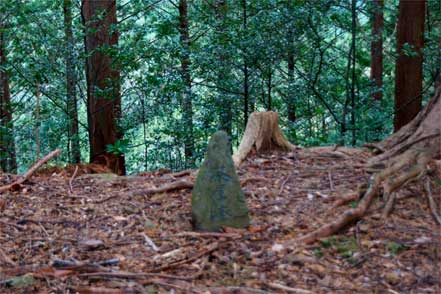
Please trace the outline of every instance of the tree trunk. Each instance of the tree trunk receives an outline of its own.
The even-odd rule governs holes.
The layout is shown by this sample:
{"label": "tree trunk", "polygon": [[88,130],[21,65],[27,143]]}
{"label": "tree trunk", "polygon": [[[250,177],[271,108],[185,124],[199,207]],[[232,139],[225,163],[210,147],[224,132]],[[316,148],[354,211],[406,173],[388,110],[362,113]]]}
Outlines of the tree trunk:
{"label": "tree trunk", "polygon": [[357,0],[352,0],[351,10],[352,16],[352,23],[351,27],[352,33],[352,53],[351,57],[352,65],[351,90],[351,111],[352,143],[352,147],[356,145],[356,102],[355,85],[356,87],[356,19],[357,15],[356,8]]}
{"label": "tree trunk", "polygon": [[[232,116],[233,118],[231,98],[229,94],[219,93],[219,96],[217,100],[219,104],[220,114],[220,130],[224,130],[227,134],[231,136],[232,132]],[[217,27],[218,38],[224,42],[228,40],[228,37],[226,33],[225,22],[227,11],[227,0],[216,0],[216,7],[217,19],[219,23]],[[218,44],[219,49],[218,53],[220,65],[218,69],[218,82],[221,86],[219,88],[223,89],[228,88],[228,85],[225,85],[226,76],[225,72],[228,70],[226,64],[227,58],[226,47],[223,43],[222,45]]]}
{"label": "tree trunk", "polygon": [[194,165],[194,147],[193,124],[192,90],[190,68],[191,63],[190,56],[190,39],[189,34],[188,11],[187,0],[179,0],[179,19],[180,41],[182,50],[181,55],[181,65],[182,77],[184,85],[184,90],[182,102],[183,114],[183,124],[185,128],[184,149],[186,164],[187,167]]}
{"label": "tree trunk", "polygon": [[118,40],[118,34],[115,28],[117,24],[116,11],[116,0],[103,0],[99,1],[89,0],[83,0],[82,5],[82,15],[85,28],[86,71],[88,104],[87,106],[89,131],[90,149],[90,161],[95,163],[104,164],[114,172],[121,175],[125,173],[125,164],[123,154],[115,154],[107,152],[107,145],[114,144],[123,137],[122,131],[117,130],[117,121],[121,116],[120,81],[120,75],[119,70],[116,65],[114,55],[117,50]]}
{"label": "tree trunk", "polygon": [[[294,243],[312,243],[319,239],[332,235],[348,225],[363,217],[368,210],[374,198],[382,192],[384,197],[387,201],[383,216],[387,216],[395,198],[394,196],[396,191],[408,183],[417,180],[426,175],[427,171],[427,166],[430,160],[441,156],[441,125],[439,122],[439,115],[441,112],[441,87],[438,87],[435,94],[422,111],[408,124],[382,142],[373,146],[383,153],[370,159],[367,168],[375,172],[370,179],[367,190],[361,198],[356,208],[350,209],[316,230],[297,239]],[[432,202],[431,207],[432,213],[439,222],[440,218]],[[426,188],[427,194],[430,194],[430,188]],[[288,246],[293,242],[287,242]]]}
{"label": "tree trunk", "polygon": [[69,157],[71,163],[80,163],[81,159],[81,155],[79,137],[78,119],[77,100],[75,88],[76,79],[74,55],[74,42],[72,28],[72,0],[64,0],[63,3],[64,20],[65,38],[66,57],[65,61],[66,65],[66,77],[67,99],[67,111],[69,119],[68,136]]}
{"label": "tree trunk", "polygon": [[384,26],[383,9],[384,4],[383,0],[374,0],[372,10],[373,14],[372,21],[373,26],[372,30],[371,53],[371,69],[370,78],[375,88],[372,94],[372,100],[377,101],[382,101],[383,91],[382,89],[383,85],[383,24]]}
{"label": "tree trunk", "polygon": [[40,130],[40,101],[41,95],[40,88],[40,84],[41,83],[37,82],[36,87],[35,98],[36,96],[36,105],[34,111],[34,135],[36,147],[35,150],[36,157],[36,161],[40,160],[41,149]]}
{"label": "tree trunk", "polygon": [[17,173],[17,166],[13,130],[12,109],[10,103],[10,92],[7,71],[2,67],[6,66],[7,61],[6,44],[4,37],[4,26],[0,22],[0,170],[7,172]]}
{"label": "tree trunk", "polygon": [[271,111],[272,109],[272,71],[271,67],[268,75],[267,86],[268,103],[267,106],[267,111]]}
{"label": "tree trunk", "polygon": [[398,58],[396,64],[395,101],[394,131],[397,131],[412,120],[418,114],[421,109],[422,103],[423,56],[422,49],[424,45],[424,27],[426,0],[417,0],[413,1],[405,0],[400,0],[397,33],[397,42]]}
{"label": "tree trunk", "polygon": [[295,65],[293,45],[291,41],[293,37],[292,36],[292,32],[290,32],[289,35],[289,41],[290,47],[288,50],[287,62],[288,74],[288,87],[287,100],[286,104],[287,106],[288,120],[291,122],[295,122],[297,118],[296,115],[296,108],[295,95],[298,93],[295,93],[294,84],[294,73]]}
{"label": "tree trunk", "polygon": [[[248,120],[249,106],[249,76],[248,57],[246,45],[243,49],[243,59],[244,65],[243,69],[244,77],[243,85],[244,105],[244,126],[245,128]],[[247,0],[242,0],[243,16],[243,28],[245,33],[246,33],[247,27]]]}

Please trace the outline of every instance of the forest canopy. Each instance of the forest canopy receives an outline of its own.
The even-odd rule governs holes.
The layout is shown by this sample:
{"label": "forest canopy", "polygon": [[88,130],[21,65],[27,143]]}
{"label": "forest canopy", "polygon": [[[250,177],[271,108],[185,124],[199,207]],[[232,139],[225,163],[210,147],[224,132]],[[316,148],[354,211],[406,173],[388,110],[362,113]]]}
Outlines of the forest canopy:
{"label": "forest canopy", "polygon": [[[218,129],[225,130],[231,137],[234,150],[238,147],[250,114],[255,111],[278,111],[281,127],[289,141],[298,146],[335,145],[360,146],[367,142],[380,141],[392,133],[399,128],[398,120],[409,122],[409,118],[397,118],[403,111],[413,118],[427,100],[434,95],[441,67],[440,39],[441,33],[441,2],[436,0],[418,1],[424,5],[409,9],[397,1],[323,0],[319,1],[227,0],[194,1],[176,0],[115,0],[95,1],[63,0],[2,0],[0,4],[1,64],[0,146],[2,171],[22,172],[44,155],[58,148],[65,150],[54,162],[58,165],[91,161],[107,163],[114,171],[132,173],[160,168],[179,170],[200,165],[209,136]],[[410,67],[414,61],[422,67],[421,72],[403,69],[411,75],[402,79],[415,81],[411,88],[418,93],[396,103],[406,90],[399,80],[397,63],[401,60]],[[407,15],[407,21],[424,32],[416,42],[403,40],[397,18],[401,11],[415,13]]]}

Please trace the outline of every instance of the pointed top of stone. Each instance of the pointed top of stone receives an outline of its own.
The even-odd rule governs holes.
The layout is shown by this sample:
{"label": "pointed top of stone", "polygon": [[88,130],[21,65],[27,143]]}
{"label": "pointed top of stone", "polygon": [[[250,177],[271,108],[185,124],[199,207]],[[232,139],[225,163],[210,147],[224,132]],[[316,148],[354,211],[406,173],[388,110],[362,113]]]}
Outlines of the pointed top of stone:
{"label": "pointed top of stone", "polygon": [[210,137],[204,161],[199,171],[192,193],[192,210],[194,227],[198,230],[209,231],[219,231],[224,226],[239,228],[246,227],[249,223],[248,209],[244,195],[241,189],[239,179],[236,173],[231,154],[231,145],[229,137],[227,133],[223,131],[218,131]]}

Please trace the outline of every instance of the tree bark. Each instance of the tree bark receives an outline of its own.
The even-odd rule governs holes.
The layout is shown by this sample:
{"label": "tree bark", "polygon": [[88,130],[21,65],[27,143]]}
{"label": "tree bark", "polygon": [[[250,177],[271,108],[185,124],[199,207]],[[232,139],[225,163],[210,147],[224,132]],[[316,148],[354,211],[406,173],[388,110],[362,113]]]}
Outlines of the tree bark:
{"label": "tree bark", "polygon": [[69,158],[71,163],[80,163],[81,159],[80,143],[79,138],[77,99],[75,87],[76,81],[74,51],[74,41],[72,27],[72,0],[63,0],[63,6],[64,20],[65,40],[66,56],[65,60],[66,68],[66,78],[67,100],[67,111],[69,119],[68,128],[68,136]]}
{"label": "tree bark", "polygon": [[384,0],[374,0],[373,3],[372,14],[373,12],[372,22],[373,26],[372,30],[371,53],[371,69],[370,78],[375,88],[372,94],[372,100],[377,101],[381,101],[382,99],[383,93],[382,89],[383,85],[383,32],[384,21],[383,12]]}
{"label": "tree bark", "polygon": [[356,80],[356,19],[357,15],[356,6],[357,2],[356,0],[352,0],[351,10],[352,18],[352,23],[351,27],[352,35],[352,53],[351,57],[352,65],[351,90],[351,111],[352,143],[352,147],[356,145],[356,107],[356,96],[355,92]]}
{"label": "tree bark", "polygon": [[[245,128],[248,120],[249,106],[249,76],[248,57],[246,45],[243,49],[243,71],[244,75],[243,88],[244,101],[243,99],[244,111],[244,126]],[[242,0],[243,16],[243,28],[245,33],[246,33],[247,27],[247,0]]]}
{"label": "tree bark", "polygon": [[279,126],[279,118],[277,112],[267,111],[269,112],[255,112],[250,115],[247,126],[240,144],[239,148],[233,156],[233,160],[236,166],[239,166],[241,162],[245,159],[253,148],[257,152],[265,152],[277,149],[288,151],[294,150],[296,148],[287,140]]}
{"label": "tree bark", "polygon": [[[367,190],[361,198],[356,208],[350,209],[336,217],[325,225],[299,238],[293,242],[289,241],[285,244],[289,246],[298,243],[311,243],[316,241],[321,238],[327,237],[338,232],[343,228],[361,218],[365,215],[374,199],[382,192],[384,198],[388,200],[386,207],[384,217],[390,212],[389,207],[392,207],[394,196],[396,191],[405,185],[422,177],[427,174],[429,160],[441,157],[441,126],[439,123],[439,115],[441,112],[441,87],[437,87],[434,95],[421,112],[409,123],[397,132],[378,144],[373,146],[383,152],[385,152],[370,159],[367,165],[368,170],[375,172],[372,176],[369,181]],[[430,187],[428,188],[426,183],[426,190],[429,195]],[[434,205],[431,204],[432,214]]]}
{"label": "tree bark", "polygon": [[421,109],[422,105],[423,54],[422,49],[424,45],[424,28],[426,0],[400,0],[397,33],[397,42],[398,58],[396,64],[395,101],[394,131],[397,131],[412,120],[418,114]]}
{"label": "tree bark", "polygon": [[116,142],[123,138],[123,132],[117,129],[117,121],[121,116],[120,79],[120,73],[115,63],[115,53],[117,52],[118,38],[118,34],[115,28],[117,24],[116,9],[116,0],[103,0],[99,1],[89,0],[83,0],[82,5],[82,15],[85,28],[86,71],[88,104],[88,117],[90,148],[90,161],[94,163],[104,164],[114,172],[121,175],[125,173],[125,164],[123,154],[115,154],[107,152],[107,146]]}
{"label": "tree bark", "polygon": [[[220,93],[219,94],[218,100],[220,112],[220,130],[224,130],[227,134],[231,136],[232,132],[232,120],[233,116],[232,109],[232,105],[231,101],[230,94]],[[225,20],[227,12],[227,0],[216,0],[216,11],[218,23],[217,30],[219,41],[225,42],[228,37],[226,34],[225,24]],[[229,87],[225,84],[226,76],[225,72],[228,70],[226,64],[227,59],[226,46],[223,44],[218,44],[218,51],[219,61],[220,65],[218,69],[218,82],[221,86],[218,88],[224,89]]]}
{"label": "tree bark", "polygon": [[[295,96],[296,94],[294,90],[294,72],[295,66],[294,51],[292,47],[293,46],[293,42],[289,42],[290,46],[288,50],[287,62],[288,74],[288,87],[287,100],[286,104],[287,106],[288,120],[291,122],[295,122],[297,118],[296,113],[296,107]],[[289,40],[292,40],[292,33],[289,33]]]}
{"label": "tree bark", "polygon": [[183,116],[183,124],[185,128],[184,149],[185,158],[187,167],[194,165],[194,146],[193,123],[192,91],[192,85],[190,69],[191,62],[190,57],[190,39],[189,34],[188,11],[187,0],[179,0],[179,25],[181,49],[182,49],[181,56],[181,72],[184,85],[184,90],[182,102]]}
{"label": "tree bark", "polygon": [[10,92],[7,71],[1,68],[6,67],[7,59],[6,46],[4,36],[4,26],[0,22],[0,169],[6,172],[16,173],[17,167],[14,138],[13,129],[12,111],[10,97]]}

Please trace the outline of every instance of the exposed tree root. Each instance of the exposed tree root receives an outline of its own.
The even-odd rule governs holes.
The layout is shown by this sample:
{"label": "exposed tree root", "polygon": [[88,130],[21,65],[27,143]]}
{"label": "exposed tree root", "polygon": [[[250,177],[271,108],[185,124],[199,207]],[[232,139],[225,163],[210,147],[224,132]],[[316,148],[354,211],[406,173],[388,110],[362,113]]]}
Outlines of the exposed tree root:
{"label": "exposed tree root", "polygon": [[245,132],[244,134],[238,150],[233,156],[233,161],[237,167],[247,156],[254,147],[257,152],[263,152],[275,149],[280,149],[288,151],[295,149],[295,146],[290,143],[285,137],[279,126],[278,113],[269,111],[270,112],[255,112],[251,114],[248,120]]}
{"label": "exposed tree root", "polygon": [[430,185],[430,181],[428,177],[427,176],[424,183],[425,193],[425,194],[428,200],[429,206],[431,210],[432,215],[434,219],[438,224],[439,225],[441,225],[441,216],[439,215],[437,211],[438,211],[437,206],[432,196],[431,188]]}
{"label": "exposed tree root", "polygon": [[2,193],[9,190],[15,186],[19,186],[32,176],[40,167],[53,158],[61,154],[62,151],[59,149],[56,150],[50,153],[41,159],[33,166],[22,176],[17,180],[11,184],[1,187],[0,188],[0,193]]}
{"label": "exposed tree root", "polygon": [[[379,155],[371,159],[368,166],[370,170],[375,172],[371,179],[370,183],[366,192],[358,204],[357,208],[349,209],[334,221],[294,241],[294,243],[311,243],[336,233],[348,225],[359,219],[365,215],[374,197],[380,194],[381,187],[386,203],[382,216],[387,217],[392,211],[396,196],[396,191],[410,182],[418,180],[427,173],[429,160],[440,157],[441,153],[441,126],[439,123],[439,113],[441,113],[441,87],[439,87],[435,95],[417,117],[399,131],[384,141],[374,146],[380,151],[385,150],[385,153]],[[437,209],[434,201],[431,196],[430,183],[426,180],[425,188],[432,214],[437,222],[441,225],[441,218],[437,213]],[[288,242],[288,246],[293,244]]]}

